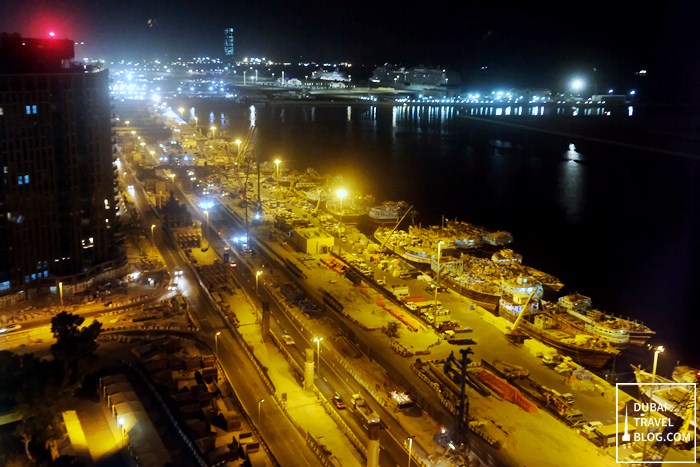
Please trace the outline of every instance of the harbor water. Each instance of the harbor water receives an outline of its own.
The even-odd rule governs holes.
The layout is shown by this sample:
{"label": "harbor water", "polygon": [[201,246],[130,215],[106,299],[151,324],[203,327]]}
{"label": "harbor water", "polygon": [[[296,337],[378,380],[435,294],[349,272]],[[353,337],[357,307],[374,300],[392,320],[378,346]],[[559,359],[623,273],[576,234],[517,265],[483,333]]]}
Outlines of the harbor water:
{"label": "harbor water", "polygon": [[[468,222],[494,230],[507,230],[514,235],[513,249],[523,255],[523,263],[557,276],[566,284],[563,292],[578,292],[591,297],[597,309],[642,320],[658,333],[650,342],[666,346],[666,352],[659,358],[658,373],[668,377],[677,362],[698,367],[700,362],[696,341],[697,292],[700,276],[700,153],[691,133],[700,128],[694,115],[672,116],[679,119],[675,125],[667,118],[659,118],[659,126],[642,125],[624,130],[625,144],[616,143],[616,136],[585,136],[576,132],[576,120],[567,126],[566,135],[524,130],[518,126],[485,123],[460,116],[454,106],[410,106],[326,104],[307,103],[246,105],[210,100],[174,100],[168,104],[175,109],[183,107],[186,121],[196,116],[201,127],[216,126],[217,137],[244,138],[252,124],[256,127],[253,139],[255,154],[261,161],[281,159],[280,171],[314,169],[323,175],[342,176],[348,190],[373,194],[377,201],[406,200],[419,213],[415,221],[424,225],[439,224],[443,218]],[[632,381],[634,377],[626,361],[616,364],[617,381]],[[643,350],[628,358],[650,369],[654,352]],[[665,128],[676,128],[675,135]]]}

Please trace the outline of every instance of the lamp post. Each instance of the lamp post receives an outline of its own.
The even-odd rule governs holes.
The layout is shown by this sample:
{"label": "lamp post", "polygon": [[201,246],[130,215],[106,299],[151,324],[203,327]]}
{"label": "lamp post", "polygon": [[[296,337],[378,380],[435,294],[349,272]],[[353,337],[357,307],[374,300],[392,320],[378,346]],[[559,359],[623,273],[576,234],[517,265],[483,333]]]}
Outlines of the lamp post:
{"label": "lamp post", "polygon": [[276,172],[275,179],[276,187],[279,194],[280,189],[279,178],[279,171],[280,159],[275,159],[274,161],[276,168]]}
{"label": "lamp post", "polygon": [[152,224],[150,229],[151,231],[151,235],[153,241],[154,235],[154,228],[157,226],[154,224]]}
{"label": "lamp post", "polygon": [[442,241],[438,241],[437,262],[437,270],[435,283],[434,300],[433,309],[434,307],[434,320],[433,324],[435,328],[437,325],[437,301],[439,288],[439,284],[441,264],[441,255]]}
{"label": "lamp post", "polygon": [[260,399],[258,402],[258,428],[260,428],[261,422],[261,404],[266,400],[264,399]]}
{"label": "lamp post", "polygon": [[259,281],[259,277],[262,275],[263,271],[259,270],[255,273],[256,294],[257,295],[259,295],[258,289]]}
{"label": "lamp post", "polygon": [[215,134],[216,128],[215,126],[211,126],[211,128],[210,128],[212,132],[212,140],[216,139],[215,138]]}
{"label": "lamp post", "polygon": [[175,177],[175,173],[173,172],[169,174],[169,177],[171,178],[172,188],[173,193],[175,190],[175,185],[174,181]]}
{"label": "lamp post", "polygon": [[123,417],[119,416],[117,419],[117,423],[120,428],[120,430],[122,438],[122,447],[124,447],[125,441],[125,421]]}
{"label": "lamp post", "polygon": [[412,450],[413,438],[416,436],[414,435],[407,437],[408,449],[408,467],[410,467],[411,462]]}
{"label": "lamp post", "polygon": [[237,146],[237,158],[241,157],[240,156],[240,146],[242,141],[240,139],[236,139],[235,142],[235,143]]}
{"label": "lamp post", "polygon": [[311,340],[316,343],[317,347],[317,374],[320,378],[320,344],[323,339],[322,337],[315,337]]}
{"label": "lamp post", "polygon": [[194,116],[195,124],[195,131],[197,134],[198,130],[198,117],[196,116]]}
{"label": "lamp post", "polygon": [[655,382],[656,378],[657,365],[658,361],[658,357],[660,353],[664,352],[665,349],[664,346],[656,346],[654,353],[653,365],[652,374],[652,382]]}
{"label": "lamp post", "polygon": [[61,307],[63,304],[63,286],[62,282],[59,282],[58,284],[60,301]]}
{"label": "lamp post", "polygon": [[215,354],[218,358],[218,337],[220,336],[221,332],[219,331],[215,333]]}
{"label": "lamp post", "polygon": [[344,199],[347,195],[347,190],[343,188],[339,188],[338,190],[337,188],[336,194],[339,200],[339,230],[339,235],[341,232],[343,216],[343,201]]}

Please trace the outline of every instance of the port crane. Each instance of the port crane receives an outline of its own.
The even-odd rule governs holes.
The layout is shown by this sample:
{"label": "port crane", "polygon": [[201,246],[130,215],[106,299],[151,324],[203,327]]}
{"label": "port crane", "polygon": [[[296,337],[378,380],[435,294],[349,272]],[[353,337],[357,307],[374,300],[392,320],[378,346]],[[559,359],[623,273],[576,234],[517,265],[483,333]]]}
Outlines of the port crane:
{"label": "port crane", "polygon": [[401,223],[412,210],[414,206],[409,206],[409,207],[404,214],[399,220],[384,241],[380,246],[379,250],[384,252],[385,245],[387,242],[397,229]]}
{"label": "port crane", "polygon": [[507,340],[514,343],[521,343],[525,340],[526,336],[519,328],[520,323],[523,318],[527,312],[528,307],[536,292],[535,288],[528,296],[521,308],[521,311],[518,315],[515,321],[509,330],[505,334]]}

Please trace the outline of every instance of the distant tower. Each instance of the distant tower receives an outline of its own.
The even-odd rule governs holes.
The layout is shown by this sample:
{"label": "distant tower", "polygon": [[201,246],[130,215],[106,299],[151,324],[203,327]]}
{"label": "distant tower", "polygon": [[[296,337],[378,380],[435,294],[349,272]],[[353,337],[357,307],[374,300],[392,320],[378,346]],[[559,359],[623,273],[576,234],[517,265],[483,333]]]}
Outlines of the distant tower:
{"label": "distant tower", "polygon": [[234,28],[225,28],[224,31],[224,51],[226,60],[229,64],[233,64],[234,60]]}

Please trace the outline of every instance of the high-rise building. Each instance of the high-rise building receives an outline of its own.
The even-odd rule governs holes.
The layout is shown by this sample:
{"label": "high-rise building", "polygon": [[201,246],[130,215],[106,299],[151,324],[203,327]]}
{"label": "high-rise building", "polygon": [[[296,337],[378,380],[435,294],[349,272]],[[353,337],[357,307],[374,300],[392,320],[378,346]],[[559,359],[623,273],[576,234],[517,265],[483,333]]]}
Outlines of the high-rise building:
{"label": "high-rise building", "polygon": [[75,42],[65,39],[37,39],[2,33],[0,37],[0,174],[0,296],[23,290],[28,291],[59,284],[64,285],[83,283],[91,277],[124,267],[126,261],[118,214],[115,155],[112,136],[108,70],[73,62]]}
{"label": "high-rise building", "polygon": [[233,64],[234,60],[234,28],[225,28],[224,31],[224,52],[226,61],[230,64]]}

